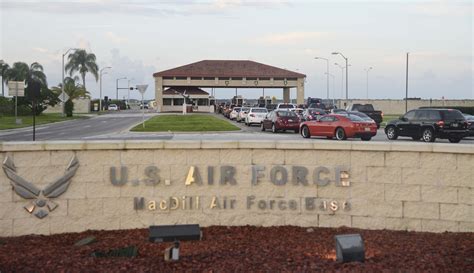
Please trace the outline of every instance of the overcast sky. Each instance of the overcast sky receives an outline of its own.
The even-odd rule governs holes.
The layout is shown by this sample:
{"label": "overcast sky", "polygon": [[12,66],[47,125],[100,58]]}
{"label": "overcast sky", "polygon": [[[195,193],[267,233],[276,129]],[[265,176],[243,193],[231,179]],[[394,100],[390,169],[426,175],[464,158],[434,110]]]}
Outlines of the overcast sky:
{"label": "overcast sky", "polygon": [[[220,0],[212,1],[170,0],[166,1],[134,0],[122,1],[106,0],[44,1],[0,0],[1,36],[0,58],[10,64],[17,61],[36,62],[43,64],[50,86],[56,86],[61,80],[61,55],[70,47],[80,47],[96,54],[99,67],[113,66],[108,75],[103,75],[103,94],[115,98],[116,79],[122,77],[132,78],[131,84],[150,84],[145,97],[154,99],[154,84],[152,73],[205,59],[247,59],[307,74],[305,96],[326,97],[326,61],[313,59],[317,56],[330,59],[330,72],[335,78],[330,80],[331,97],[341,98],[341,70],[334,63],[344,64],[344,59],[330,52],[339,51],[349,58],[349,98],[366,98],[366,68],[373,67],[369,74],[369,97],[374,98],[403,98],[405,93],[405,75],[406,53],[410,51],[409,68],[409,97],[470,99],[474,98],[473,83],[473,1],[306,1]],[[88,73],[86,85],[93,97],[99,97],[99,84]],[[228,98],[235,94],[235,89],[220,89],[215,91],[218,98]],[[249,98],[255,98],[262,93],[257,90],[239,90],[238,92]],[[281,90],[275,91],[265,90],[266,95],[282,97]],[[119,87],[126,87],[129,81],[121,79]],[[128,92],[120,91],[121,99]],[[292,90],[292,99],[297,95]],[[133,92],[132,97],[139,98]]]}

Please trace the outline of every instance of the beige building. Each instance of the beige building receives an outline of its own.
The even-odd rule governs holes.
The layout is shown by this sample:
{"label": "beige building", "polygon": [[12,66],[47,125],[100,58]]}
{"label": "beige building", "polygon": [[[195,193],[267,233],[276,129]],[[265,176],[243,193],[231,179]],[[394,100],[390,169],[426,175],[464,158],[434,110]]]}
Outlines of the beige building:
{"label": "beige building", "polygon": [[186,102],[187,106],[191,107],[193,112],[210,112],[210,108],[212,107],[212,101],[208,93],[201,89],[196,87],[171,87],[163,91],[163,102],[162,106],[161,111],[166,112],[180,112],[183,110],[183,106],[186,96]]}
{"label": "beige building", "polygon": [[178,87],[183,88],[187,87],[214,88],[278,88],[283,89],[283,98],[284,102],[290,102],[290,92],[292,89],[296,90],[297,104],[304,104],[304,80],[307,75],[247,60],[204,60],[198,62],[159,72],[154,74],[155,82],[155,98],[158,111],[168,111],[169,107],[165,103],[164,99],[166,87]]}

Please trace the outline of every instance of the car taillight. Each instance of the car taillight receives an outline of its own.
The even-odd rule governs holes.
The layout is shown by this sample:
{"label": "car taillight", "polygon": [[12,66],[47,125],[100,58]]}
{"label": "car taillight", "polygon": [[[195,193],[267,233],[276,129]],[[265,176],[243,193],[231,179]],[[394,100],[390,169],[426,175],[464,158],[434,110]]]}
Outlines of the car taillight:
{"label": "car taillight", "polygon": [[255,115],[254,114],[250,114],[250,117],[255,117]]}
{"label": "car taillight", "polygon": [[444,127],[445,124],[444,121],[441,120],[436,123],[439,127]]}

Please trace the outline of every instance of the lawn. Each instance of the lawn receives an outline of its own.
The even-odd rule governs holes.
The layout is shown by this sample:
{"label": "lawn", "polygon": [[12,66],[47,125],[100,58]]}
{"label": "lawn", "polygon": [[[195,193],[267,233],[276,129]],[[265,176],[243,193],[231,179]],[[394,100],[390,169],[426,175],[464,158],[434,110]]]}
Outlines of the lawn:
{"label": "lawn", "polygon": [[191,132],[214,131],[230,131],[241,130],[227,121],[210,115],[189,114],[187,115],[164,115],[153,117],[145,122],[145,128],[140,124],[133,128],[132,131],[139,132],[160,132],[164,131],[183,132]]}
{"label": "lawn", "polygon": [[[15,116],[0,116],[0,130],[20,128],[31,126],[33,125],[33,116],[18,116],[18,118],[22,120],[22,124],[19,125],[15,124]],[[44,124],[62,121],[78,119],[79,118],[86,118],[83,116],[63,117],[61,116],[63,115],[54,113],[56,114],[42,114],[36,117],[36,125]]]}

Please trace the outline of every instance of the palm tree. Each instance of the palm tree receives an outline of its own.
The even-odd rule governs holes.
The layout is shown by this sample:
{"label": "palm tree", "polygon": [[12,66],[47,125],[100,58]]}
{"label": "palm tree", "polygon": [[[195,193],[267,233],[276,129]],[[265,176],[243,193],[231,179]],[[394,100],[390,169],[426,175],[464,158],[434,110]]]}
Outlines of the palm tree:
{"label": "palm tree", "polygon": [[12,67],[6,70],[5,75],[6,82],[11,81],[25,81],[27,85],[30,81],[38,81],[43,87],[47,87],[47,82],[46,75],[44,74],[42,65],[36,62],[32,63],[29,67],[25,62],[15,62]]}
{"label": "palm tree", "polygon": [[[74,100],[80,98],[90,98],[90,93],[80,84],[76,83],[76,80],[78,80],[77,76],[73,78],[67,76],[64,80],[64,92],[69,96],[69,100]],[[56,87],[51,88],[52,92],[59,96],[61,94],[62,90],[62,83],[61,83]]]}
{"label": "palm tree", "polygon": [[5,76],[6,76],[6,73],[9,68],[10,68],[8,64],[6,63],[1,63],[0,65],[0,69],[2,80],[2,96],[5,96],[4,91],[4,82],[6,82],[6,80],[7,80]]}
{"label": "palm tree", "polygon": [[86,88],[85,79],[86,73],[90,72],[95,78],[97,82],[98,78],[98,66],[96,63],[96,58],[95,54],[91,53],[87,53],[85,49],[78,49],[68,56],[68,62],[65,67],[65,70],[68,71],[71,76],[78,71],[82,78],[83,83],[82,87]]}

